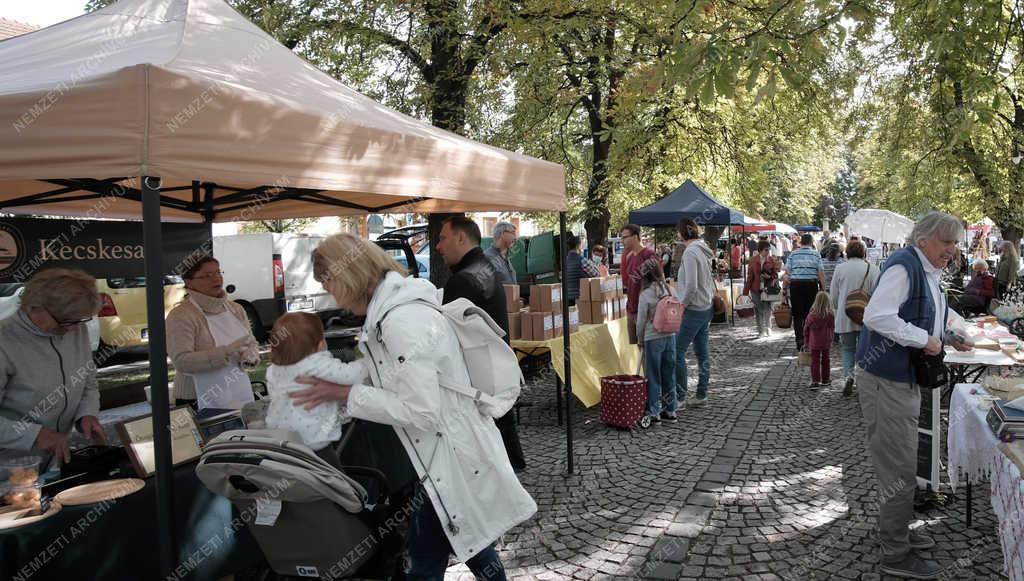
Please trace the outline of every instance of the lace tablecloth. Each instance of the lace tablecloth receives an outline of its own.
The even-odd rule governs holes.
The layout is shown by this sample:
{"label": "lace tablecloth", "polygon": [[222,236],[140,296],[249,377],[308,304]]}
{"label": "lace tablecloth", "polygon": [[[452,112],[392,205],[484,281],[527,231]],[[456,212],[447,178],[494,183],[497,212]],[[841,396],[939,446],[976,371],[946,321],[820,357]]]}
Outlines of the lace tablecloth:
{"label": "lace tablecloth", "polygon": [[999,450],[999,440],[994,436],[985,419],[989,407],[984,396],[988,393],[978,384],[959,384],[954,388],[949,411],[948,454],[948,471],[951,487],[955,490],[959,477],[967,477],[972,484],[984,479],[990,480],[992,505],[999,522],[999,532],[1004,558],[1004,570],[1011,580],[1024,581],[1024,482],[1015,463]]}

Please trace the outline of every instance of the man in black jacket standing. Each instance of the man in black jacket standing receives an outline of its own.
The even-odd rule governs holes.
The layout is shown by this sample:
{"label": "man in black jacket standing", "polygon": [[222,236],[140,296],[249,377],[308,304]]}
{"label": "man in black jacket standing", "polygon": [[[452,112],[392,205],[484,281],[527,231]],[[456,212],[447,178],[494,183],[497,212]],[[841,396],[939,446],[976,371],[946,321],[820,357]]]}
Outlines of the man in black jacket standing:
{"label": "man in black jacket standing", "polygon": [[[459,298],[465,298],[485,311],[506,333],[504,340],[508,341],[508,316],[503,288],[493,265],[480,248],[481,234],[477,224],[465,216],[453,216],[444,222],[440,233],[437,249],[452,272],[452,276],[445,285],[443,302],[447,303]],[[526,465],[514,419],[514,410],[510,410],[506,415],[495,420],[500,432],[512,466],[517,471],[523,470]]]}

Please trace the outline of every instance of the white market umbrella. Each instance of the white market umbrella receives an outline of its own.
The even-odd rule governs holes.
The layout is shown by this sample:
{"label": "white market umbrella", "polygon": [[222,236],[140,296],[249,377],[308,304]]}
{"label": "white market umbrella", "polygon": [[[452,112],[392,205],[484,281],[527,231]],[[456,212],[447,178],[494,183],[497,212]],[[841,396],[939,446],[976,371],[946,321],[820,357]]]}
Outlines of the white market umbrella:
{"label": "white market umbrella", "polygon": [[891,211],[879,209],[860,209],[846,217],[845,224],[851,233],[885,243],[900,244],[906,242],[914,226],[914,222],[906,217]]}

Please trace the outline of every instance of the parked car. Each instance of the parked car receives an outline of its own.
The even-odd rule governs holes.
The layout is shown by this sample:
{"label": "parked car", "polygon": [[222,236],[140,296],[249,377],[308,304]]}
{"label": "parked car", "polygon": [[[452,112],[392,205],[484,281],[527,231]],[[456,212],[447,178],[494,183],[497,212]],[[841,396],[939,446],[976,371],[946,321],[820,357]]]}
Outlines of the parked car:
{"label": "parked car", "polygon": [[[8,317],[14,315],[21,305],[21,297],[24,291],[24,283],[2,283],[0,286],[0,321]],[[100,325],[98,319],[95,317],[85,324],[89,333],[90,345],[90,349],[94,352],[98,351],[100,340]]]}
{"label": "parked car", "polygon": [[224,275],[224,287],[229,297],[244,308],[251,324],[254,336],[261,341],[267,338],[269,330],[280,315],[298,311],[316,313],[325,321],[337,314],[338,308],[333,298],[314,277],[311,256],[313,251],[325,237],[318,235],[282,233],[256,233],[213,237],[213,255],[219,262]]}
{"label": "parked car", "polygon": [[408,269],[410,264],[415,263],[417,267],[414,272],[411,268],[409,273],[419,278],[430,278],[430,262],[429,245],[427,241],[427,224],[418,224],[393,230],[379,236],[374,242],[389,253],[400,264]]}
{"label": "parked car", "polygon": [[[130,348],[148,347],[149,339],[146,298],[146,279],[143,275],[135,277],[117,277],[97,280],[100,293],[101,305],[99,316],[100,341],[105,351],[113,352]],[[164,316],[180,302],[186,293],[183,280],[179,275],[169,274],[163,277],[164,303]]]}

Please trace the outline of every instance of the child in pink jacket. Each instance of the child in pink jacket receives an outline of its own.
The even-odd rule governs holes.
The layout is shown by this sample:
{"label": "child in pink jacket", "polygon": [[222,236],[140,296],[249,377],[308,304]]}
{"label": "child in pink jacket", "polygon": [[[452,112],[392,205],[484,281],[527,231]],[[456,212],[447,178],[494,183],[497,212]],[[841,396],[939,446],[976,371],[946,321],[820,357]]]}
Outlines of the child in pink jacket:
{"label": "child in pink jacket", "polygon": [[830,385],[830,349],[834,339],[834,313],[828,293],[820,290],[816,297],[804,324],[805,349],[809,350],[811,354],[811,373],[812,379],[811,388]]}

